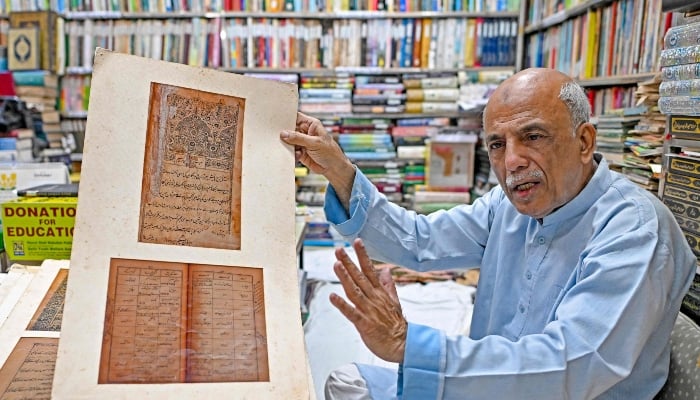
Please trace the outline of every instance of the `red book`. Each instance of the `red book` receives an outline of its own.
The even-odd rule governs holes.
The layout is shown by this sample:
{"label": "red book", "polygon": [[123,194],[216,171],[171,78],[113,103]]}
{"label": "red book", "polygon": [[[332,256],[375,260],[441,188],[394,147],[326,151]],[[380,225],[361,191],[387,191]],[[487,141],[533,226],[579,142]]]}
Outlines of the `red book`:
{"label": "red book", "polygon": [[6,71],[4,72],[0,72],[0,96],[15,96],[16,94],[13,77],[11,72]]}

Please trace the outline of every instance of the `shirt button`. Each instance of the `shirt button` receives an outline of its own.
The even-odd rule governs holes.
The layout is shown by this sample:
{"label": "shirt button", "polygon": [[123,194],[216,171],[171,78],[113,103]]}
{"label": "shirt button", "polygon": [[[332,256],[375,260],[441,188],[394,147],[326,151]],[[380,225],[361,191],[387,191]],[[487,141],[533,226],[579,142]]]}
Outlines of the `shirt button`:
{"label": "shirt button", "polygon": [[541,245],[545,244],[545,240],[546,241],[544,237],[539,237],[538,239],[538,243]]}
{"label": "shirt button", "polygon": [[519,305],[519,309],[518,307],[520,313],[524,313],[525,309],[526,308],[522,305]]}
{"label": "shirt button", "polygon": [[526,274],[526,279],[529,280],[532,278],[532,273],[529,271],[527,271]]}

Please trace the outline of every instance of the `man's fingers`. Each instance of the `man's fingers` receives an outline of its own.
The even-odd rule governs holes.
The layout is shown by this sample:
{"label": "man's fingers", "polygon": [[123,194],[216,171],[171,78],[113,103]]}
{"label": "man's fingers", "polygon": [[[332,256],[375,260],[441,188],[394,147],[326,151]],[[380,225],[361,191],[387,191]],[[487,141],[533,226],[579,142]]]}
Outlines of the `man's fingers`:
{"label": "man's fingers", "polygon": [[[341,263],[349,277],[352,279],[354,285],[361,290],[362,294],[369,295],[373,290],[372,282],[368,280],[367,276],[364,273],[364,267],[361,271],[355,264],[342,247],[336,249],[335,256]],[[348,293],[347,287],[345,292]]]}
{"label": "man's fingers", "polygon": [[357,237],[353,242],[353,247],[357,255],[360,266],[364,275],[374,287],[379,287],[380,284],[377,278],[377,273],[374,267],[371,259],[368,255],[362,240]]}
{"label": "man's fingers", "polygon": [[350,266],[349,268],[340,261],[335,261],[333,268],[335,273],[339,280],[348,299],[356,306],[362,306],[366,301],[366,297],[365,293],[361,287],[357,285],[353,276],[348,272],[354,269],[356,270],[355,266]]}
{"label": "man's fingers", "polygon": [[392,277],[390,268],[386,268],[379,272],[379,280],[381,285],[385,290],[392,298],[398,302],[399,300],[396,285]]}
{"label": "man's fingers", "polygon": [[350,321],[354,324],[359,320],[359,314],[357,313],[355,308],[348,303],[340,296],[334,293],[332,293],[329,297],[331,303]]}

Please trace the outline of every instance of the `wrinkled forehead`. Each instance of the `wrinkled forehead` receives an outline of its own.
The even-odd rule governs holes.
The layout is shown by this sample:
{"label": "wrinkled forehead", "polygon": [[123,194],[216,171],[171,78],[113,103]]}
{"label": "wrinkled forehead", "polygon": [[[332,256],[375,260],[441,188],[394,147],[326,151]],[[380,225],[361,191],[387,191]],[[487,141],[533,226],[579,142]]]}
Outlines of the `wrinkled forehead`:
{"label": "wrinkled forehead", "polygon": [[502,116],[506,114],[529,110],[533,111],[537,110],[545,113],[558,114],[562,112],[568,113],[565,103],[559,98],[560,92],[563,82],[553,79],[547,80],[524,77],[515,77],[511,80],[505,81],[496,89],[489,99],[484,110],[483,121],[485,126],[491,117]]}

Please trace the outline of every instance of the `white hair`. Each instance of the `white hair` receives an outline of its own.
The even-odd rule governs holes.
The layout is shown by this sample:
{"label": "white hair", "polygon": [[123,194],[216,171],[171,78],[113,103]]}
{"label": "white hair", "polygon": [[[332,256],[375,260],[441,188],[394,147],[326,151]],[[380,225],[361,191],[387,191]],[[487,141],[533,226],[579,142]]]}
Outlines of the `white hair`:
{"label": "white hair", "polygon": [[565,104],[569,112],[574,134],[576,130],[580,125],[589,121],[591,110],[590,104],[586,95],[582,87],[574,82],[565,82],[560,89],[559,97]]}

